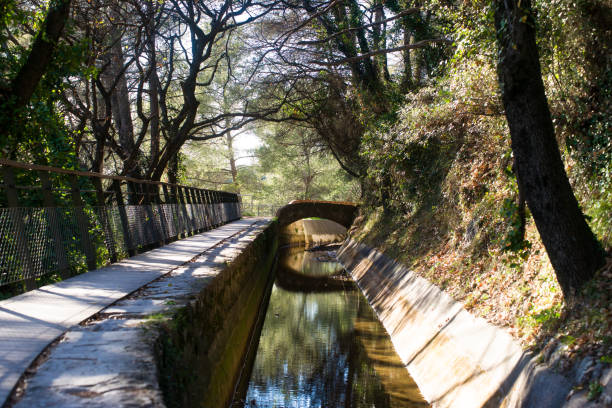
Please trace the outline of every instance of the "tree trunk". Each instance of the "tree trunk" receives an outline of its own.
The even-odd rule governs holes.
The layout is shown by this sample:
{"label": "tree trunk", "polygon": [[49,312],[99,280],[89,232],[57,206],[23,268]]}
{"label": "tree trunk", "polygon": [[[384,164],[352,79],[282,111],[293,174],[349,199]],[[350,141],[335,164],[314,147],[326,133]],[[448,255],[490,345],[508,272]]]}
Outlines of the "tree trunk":
{"label": "tree trunk", "polygon": [[313,180],[315,176],[313,173],[311,165],[311,155],[310,148],[306,140],[302,134],[301,146],[302,148],[302,156],[304,157],[306,166],[305,173],[304,171],[302,177],[304,184],[304,194],[303,199],[305,200],[312,199],[310,192]]}
{"label": "tree trunk", "polygon": [[[380,3],[375,6],[376,9],[375,14],[375,21],[377,24],[373,26],[373,38],[376,50],[383,50],[387,48],[387,40],[386,23],[381,23],[385,18],[384,7],[382,3]],[[388,68],[387,54],[383,53],[375,57],[377,62],[379,71],[381,72],[385,81],[390,81],[391,77]]]}
{"label": "tree trunk", "polygon": [[[232,181],[236,187],[238,195],[240,191],[238,187],[237,178],[238,175],[236,163],[235,154],[233,147],[233,137],[230,132],[227,132],[226,137],[227,144],[228,150],[228,155],[230,167],[231,177],[232,175]],[[226,127],[230,124],[226,121]]]}
{"label": "tree trunk", "polygon": [[151,115],[150,126],[151,147],[150,158],[151,168],[156,163],[159,155],[160,143],[160,119],[159,96],[159,90],[160,86],[159,77],[157,71],[156,44],[156,36],[154,15],[155,11],[152,1],[149,5],[150,22],[149,20],[149,53],[151,73],[149,79],[149,90]]}
{"label": "tree trunk", "polygon": [[[135,147],[134,134],[134,128],[131,113],[131,105],[129,95],[126,75],[123,71],[125,60],[122,48],[122,43],[121,39],[117,39],[113,45],[111,51],[111,65],[110,69],[113,80],[119,76],[116,87],[112,91],[111,97],[112,103],[112,114],[117,130],[119,138],[119,144],[124,152],[129,153],[121,159],[126,160]],[[124,167],[122,173],[128,176],[138,177],[142,174],[139,169],[131,163],[124,162]]]}
{"label": "tree trunk", "polygon": [[52,60],[52,56],[69,15],[70,7],[70,0],[59,0],[51,2],[49,9],[41,30],[34,41],[30,52],[24,64],[21,68],[12,82],[8,94],[4,95],[6,99],[14,98],[12,109],[18,109],[26,105],[29,101],[42,77],[45,73]]}
{"label": "tree trunk", "polygon": [[[411,54],[410,49],[403,50],[403,72],[400,86],[402,93],[408,93],[408,91],[412,89],[413,85],[413,75],[411,59]],[[412,34],[409,28],[407,23],[405,21],[403,29],[403,45],[409,45],[411,42]]]}
{"label": "tree trunk", "polygon": [[512,149],[515,157],[517,174],[521,188],[566,299],[573,298],[579,288],[593,276],[595,271],[604,264],[604,252],[587,224],[574,195],[566,174],[558,147],[544,89],[535,37],[535,22],[530,0],[495,0],[495,22],[500,52],[498,64],[498,73],[504,106],[511,136]]}

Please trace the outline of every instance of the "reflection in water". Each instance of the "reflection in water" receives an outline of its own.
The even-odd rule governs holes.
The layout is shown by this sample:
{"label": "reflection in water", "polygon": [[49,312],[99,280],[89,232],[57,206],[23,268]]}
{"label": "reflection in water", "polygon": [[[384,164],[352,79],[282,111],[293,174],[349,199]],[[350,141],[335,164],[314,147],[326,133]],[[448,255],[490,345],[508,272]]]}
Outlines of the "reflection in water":
{"label": "reflection in water", "polygon": [[352,280],[344,272],[343,268],[335,261],[334,254],[321,251],[311,252],[307,252],[300,248],[286,249],[279,263],[276,273],[276,279],[275,284],[277,288],[304,294],[312,292],[341,291],[340,292],[354,289],[355,285],[352,284]]}
{"label": "reflection in water", "polygon": [[[333,253],[325,251],[305,251],[303,247],[289,247],[282,250],[279,260],[279,268],[284,268],[296,273],[300,273],[308,276],[319,277],[335,275],[343,271],[342,266],[333,259]],[[328,246],[331,248],[337,248],[340,246]]]}
{"label": "reflection in water", "polygon": [[[329,407],[423,407],[427,405],[393,348],[388,336],[359,290],[302,293],[285,290],[275,285],[272,292],[249,382],[237,395],[231,407],[282,407],[286,408]],[[312,276],[337,275],[342,268],[336,263],[330,262],[323,251],[309,253],[293,249],[280,254],[279,267],[307,273]],[[348,287],[353,284],[344,282]]]}

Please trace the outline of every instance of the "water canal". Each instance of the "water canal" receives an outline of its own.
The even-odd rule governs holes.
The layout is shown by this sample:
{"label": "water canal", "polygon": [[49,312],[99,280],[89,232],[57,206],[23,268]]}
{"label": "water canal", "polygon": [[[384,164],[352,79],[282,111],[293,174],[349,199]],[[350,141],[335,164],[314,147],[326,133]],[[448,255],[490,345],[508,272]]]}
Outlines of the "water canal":
{"label": "water canal", "polygon": [[252,342],[252,356],[248,358],[231,407],[276,407],[281,408],[334,407],[356,408],[365,407],[424,407],[428,406],[394,349],[388,335],[364,297],[334,258],[334,252],[320,251],[309,252],[300,247],[281,249],[275,280],[259,337]]}

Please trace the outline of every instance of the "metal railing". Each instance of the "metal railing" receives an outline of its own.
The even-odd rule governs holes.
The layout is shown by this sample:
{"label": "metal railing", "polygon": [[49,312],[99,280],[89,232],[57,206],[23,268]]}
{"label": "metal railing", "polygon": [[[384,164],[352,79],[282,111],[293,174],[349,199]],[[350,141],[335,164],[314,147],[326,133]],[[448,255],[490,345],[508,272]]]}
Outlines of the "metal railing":
{"label": "metal railing", "polygon": [[252,203],[246,202],[241,199],[241,210],[242,214],[252,216],[270,217],[274,217],[278,209],[282,207],[281,205],[266,204]]}
{"label": "metal railing", "polygon": [[0,286],[24,281],[28,289],[35,287],[37,278],[56,273],[63,278],[102,266],[164,244],[214,228],[241,217],[239,197],[232,193],[195,188],[181,185],[20,163],[0,158],[2,183],[0,187],[5,194],[0,194]]}

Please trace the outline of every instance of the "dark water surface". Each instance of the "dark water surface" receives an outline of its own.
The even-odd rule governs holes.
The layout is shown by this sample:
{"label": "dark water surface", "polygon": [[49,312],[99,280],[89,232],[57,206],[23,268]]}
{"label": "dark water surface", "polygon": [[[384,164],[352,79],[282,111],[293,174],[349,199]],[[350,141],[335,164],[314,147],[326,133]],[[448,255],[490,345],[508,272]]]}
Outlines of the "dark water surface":
{"label": "dark water surface", "polygon": [[348,279],[340,265],[325,251],[307,252],[300,248],[281,249],[276,281],[273,287],[255,356],[250,373],[243,373],[244,379],[249,378],[239,389],[231,407],[276,407],[280,408],[337,407],[351,408],[366,407],[424,407],[428,406],[393,348],[389,337],[358,288]]}

